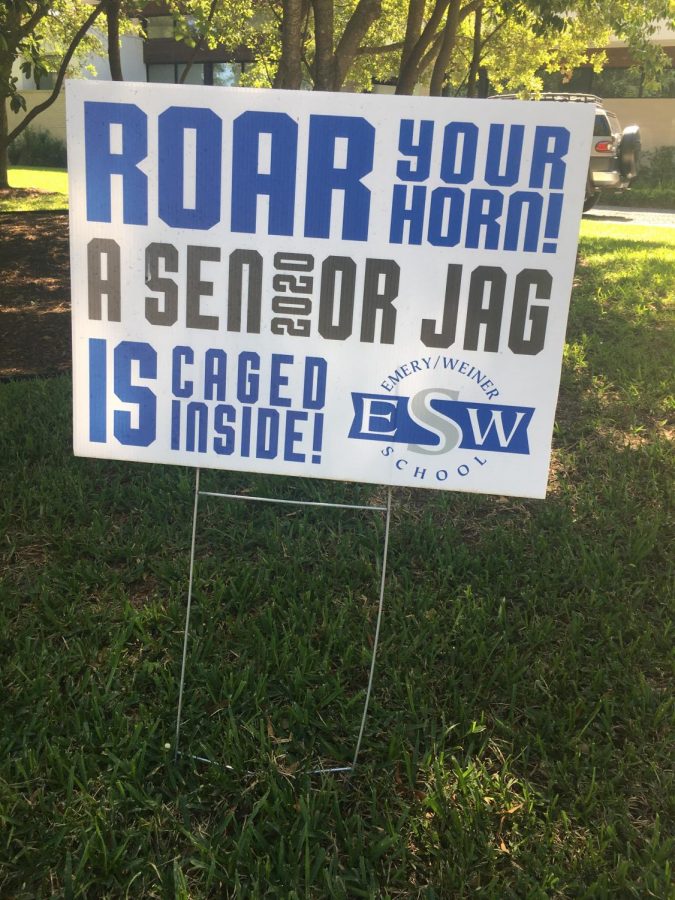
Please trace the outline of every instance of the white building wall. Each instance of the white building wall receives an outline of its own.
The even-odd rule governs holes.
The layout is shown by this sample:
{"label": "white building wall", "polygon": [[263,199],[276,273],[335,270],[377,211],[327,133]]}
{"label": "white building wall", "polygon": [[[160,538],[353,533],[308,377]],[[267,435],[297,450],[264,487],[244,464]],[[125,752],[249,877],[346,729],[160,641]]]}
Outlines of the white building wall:
{"label": "white building wall", "polygon": [[617,115],[622,127],[635,124],[640,126],[642,145],[643,152],[666,146],[675,147],[675,98],[665,98],[619,99],[613,98],[606,101],[607,107]]}
{"label": "white building wall", "polygon": [[[41,113],[32,121],[28,127],[35,130],[45,130],[57,138],[65,142],[66,138],[65,103],[65,95],[63,90],[54,103],[46,110]],[[27,105],[27,112],[35,106],[43,102],[50,95],[48,91],[33,90],[21,90]],[[24,117],[25,113],[14,114],[8,107],[8,119],[10,132]]]}
{"label": "white building wall", "polygon": [[[146,82],[147,78],[146,68],[143,59],[143,40],[140,36],[132,35],[123,35],[120,44],[120,52],[122,69],[125,80]],[[97,80],[111,80],[110,68],[107,57],[91,54],[83,60],[83,66],[82,77]],[[16,61],[13,67],[12,75],[17,78],[17,89],[22,93],[36,89],[35,80],[26,77],[20,68],[20,62]],[[91,67],[92,71],[85,67]]]}
{"label": "white building wall", "polygon": [[[143,38],[132,35],[124,35],[121,40],[120,52],[122,72],[126,81],[143,82],[147,80],[146,68],[143,59]],[[85,77],[94,78],[98,80],[111,80],[110,68],[107,57],[92,56],[87,60],[87,64],[92,65],[96,72],[95,76],[85,73]]]}

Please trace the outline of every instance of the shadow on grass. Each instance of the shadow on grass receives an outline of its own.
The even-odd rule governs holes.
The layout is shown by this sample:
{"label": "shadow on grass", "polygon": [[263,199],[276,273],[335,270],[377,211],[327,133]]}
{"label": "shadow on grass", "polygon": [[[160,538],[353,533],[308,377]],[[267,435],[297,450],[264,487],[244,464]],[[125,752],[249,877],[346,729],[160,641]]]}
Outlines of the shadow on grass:
{"label": "shadow on grass", "polygon": [[[617,255],[616,241],[585,240],[570,320],[549,498],[545,502],[397,490],[382,644],[361,769],[347,786],[335,778],[313,783],[301,769],[316,758],[348,762],[355,739],[373,632],[381,525],[365,515],[332,511],[292,511],[206,501],[198,537],[194,624],[185,712],[184,748],[230,762],[236,772],[185,763],[174,769],[163,744],[172,742],[187,576],[194,475],[186,469],[71,458],[69,378],[0,386],[0,476],[6,486],[0,510],[5,559],[0,626],[4,659],[0,743],[6,813],[15,824],[3,851],[11,866],[3,890],[38,892],[50,882],[92,893],[129,890],[211,896],[243,885],[340,897],[414,891],[431,896],[514,896],[619,892],[626,896],[667,895],[670,804],[671,699],[668,689],[672,571],[667,497],[672,484],[666,420],[672,343],[664,324],[668,289],[663,247],[635,245]],[[208,487],[369,503],[382,498],[375,487],[205,472]],[[54,826],[41,842],[45,821]]]}

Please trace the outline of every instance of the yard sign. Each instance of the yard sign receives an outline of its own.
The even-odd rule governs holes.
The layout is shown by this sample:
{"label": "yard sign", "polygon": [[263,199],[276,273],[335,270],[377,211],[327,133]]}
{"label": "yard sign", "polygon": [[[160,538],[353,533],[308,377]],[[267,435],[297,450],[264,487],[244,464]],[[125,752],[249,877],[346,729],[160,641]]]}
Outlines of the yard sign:
{"label": "yard sign", "polygon": [[77,455],[541,498],[545,494],[563,345],[592,130],[593,108],[582,105],[78,82],[67,85],[73,324],[74,446]]}

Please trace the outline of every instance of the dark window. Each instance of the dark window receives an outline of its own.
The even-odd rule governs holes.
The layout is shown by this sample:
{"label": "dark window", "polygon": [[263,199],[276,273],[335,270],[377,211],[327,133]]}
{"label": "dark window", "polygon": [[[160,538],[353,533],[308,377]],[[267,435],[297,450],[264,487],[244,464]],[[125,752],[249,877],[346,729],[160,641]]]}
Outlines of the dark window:
{"label": "dark window", "polygon": [[611,136],[612,132],[607,116],[603,114],[596,114],[595,118],[594,133],[593,131],[594,136]]}
{"label": "dark window", "polygon": [[176,74],[176,67],[174,63],[162,63],[160,64],[151,64],[147,65],[147,77],[149,82],[162,83],[175,83],[177,79]]}
{"label": "dark window", "polygon": [[152,16],[147,19],[146,26],[147,39],[160,39],[173,38],[175,33],[174,21],[172,16]]}
{"label": "dark window", "polygon": [[216,86],[235,86],[239,84],[242,68],[241,64],[225,62],[227,63],[212,63],[213,72],[212,77],[212,84]]}
{"label": "dark window", "polygon": [[[208,83],[205,79],[205,72],[206,64],[197,63],[193,63],[188,70],[183,83],[195,85],[203,85]],[[178,75],[179,80],[182,76],[183,72],[185,68],[185,64],[181,63],[177,65]]]}

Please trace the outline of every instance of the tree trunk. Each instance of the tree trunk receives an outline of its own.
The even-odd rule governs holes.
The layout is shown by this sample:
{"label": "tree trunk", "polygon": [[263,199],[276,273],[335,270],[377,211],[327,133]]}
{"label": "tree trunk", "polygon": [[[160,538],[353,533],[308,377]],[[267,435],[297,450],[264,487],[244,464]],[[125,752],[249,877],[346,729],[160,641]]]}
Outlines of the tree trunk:
{"label": "tree trunk", "polygon": [[334,23],[333,0],[311,0],[314,11],[315,33],[314,86],[314,90],[325,91],[332,89],[334,80]]}
{"label": "tree trunk", "polygon": [[472,98],[476,96],[477,78],[480,65],[480,60],[482,49],[482,15],[483,7],[479,6],[475,12],[472,59],[468,76],[467,91],[467,96]]}
{"label": "tree trunk", "polygon": [[13,86],[12,81],[12,68],[18,46],[23,38],[21,30],[21,13],[18,5],[5,4],[7,8],[3,19],[4,24],[3,33],[0,37],[0,189],[8,189],[8,149],[10,142],[9,138],[8,105]]}
{"label": "tree trunk", "polygon": [[489,93],[489,81],[487,68],[484,66],[479,66],[478,73],[478,91],[477,95],[479,98],[486,99]]}
{"label": "tree trunk", "polygon": [[420,76],[420,65],[425,54],[434,41],[436,34],[448,5],[449,0],[436,0],[435,6],[430,17],[421,34],[412,46],[407,57],[402,60],[401,68],[397,82],[396,94],[403,95],[411,95]]}
{"label": "tree trunk", "polygon": [[303,0],[284,0],[282,16],[281,31],[282,52],[273,84],[274,88],[300,89],[302,81],[302,66],[303,30],[302,26],[305,13],[305,6]]}
{"label": "tree trunk", "polygon": [[419,39],[422,29],[425,5],[425,0],[410,0],[406,22],[406,30],[403,48],[401,58],[401,68],[405,65],[416,43]]}
{"label": "tree trunk", "polygon": [[8,159],[7,155],[8,147],[8,129],[7,100],[5,96],[0,96],[0,189],[8,188]]}
{"label": "tree trunk", "polygon": [[121,64],[119,26],[120,0],[108,0],[106,11],[108,39],[108,58],[112,81],[124,81]]}
{"label": "tree trunk", "polygon": [[456,44],[461,0],[450,0],[442,43],[434,67],[430,83],[430,96],[441,96],[445,78],[446,71]]}
{"label": "tree trunk", "polygon": [[382,14],[381,0],[360,0],[347,24],[335,52],[332,89],[337,91],[341,89],[357,54],[360,44],[371,26]]}

